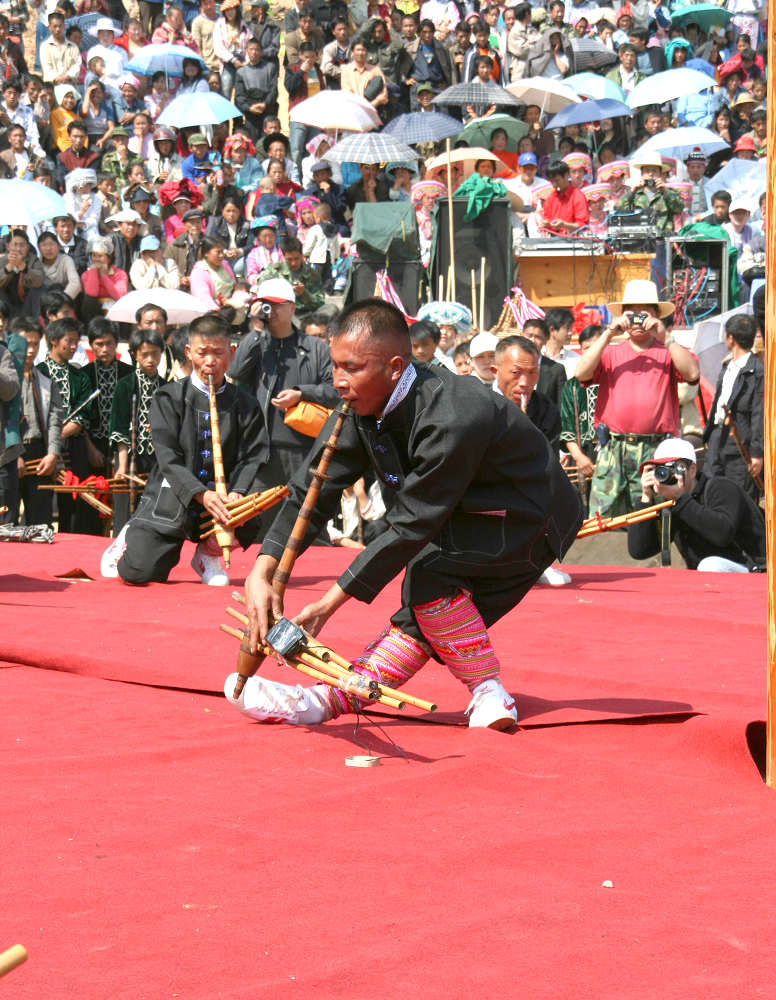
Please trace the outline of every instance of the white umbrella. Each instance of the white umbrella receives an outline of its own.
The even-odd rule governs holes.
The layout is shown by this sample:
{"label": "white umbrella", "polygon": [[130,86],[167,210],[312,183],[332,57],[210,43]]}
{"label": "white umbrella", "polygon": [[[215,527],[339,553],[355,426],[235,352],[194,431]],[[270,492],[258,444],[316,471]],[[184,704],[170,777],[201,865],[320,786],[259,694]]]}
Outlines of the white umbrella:
{"label": "white umbrella", "polygon": [[[451,164],[459,164],[463,170],[464,177],[468,177],[474,170],[476,162],[480,160],[489,160],[503,167],[502,161],[493,153],[481,147],[462,147],[451,151],[449,158]],[[448,161],[448,154],[444,153],[429,159],[426,163],[426,178],[431,179],[437,179],[434,175],[441,171],[446,170]]]}
{"label": "white umbrella", "polygon": [[148,290],[134,290],[113,303],[106,314],[107,318],[114,321],[134,324],[137,310],[143,306],[152,304],[165,310],[170,325],[184,324],[208,312],[209,308],[195,297],[183,291],[163,288],[157,288]]}
{"label": "white umbrella", "polygon": [[0,180],[0,225],[13,225],[34,226],[44,221],[69,214],[63,196],[42,184],[18,179],[10,180]]}
{"label": "white umbrella", "polygon": [[301,102],[292,109],[289,116],[291,121],[325,130],[330,129],[353,132],[367,132],[382,125],[376,109],[364,98],[341,90],[323,90],[313,96]]}
{"label": "white umbrella", "polygon": [[662,105],[676,100],[682,96],[699,93],[714,86],[716,81],[706,74],[693,69],[679,68],[665,71],[646,78],[636,85],[627,98],[628,105],[633,108],[655,105]]}
{"label": "white umbrella", "polygon": [[727,190],[733,199],[743,198],[756,203],[767,185],[766,159],[744,161],[734,157],[719,171],[712,177],[707,186],[709,207],[713,192],[720,190]]}
{"label": "white umbrella", "polygon": [[664,156],[670,157],[678,160],[684,160],[693,150],[698,149],[705,154],[711,154],[720,150],[730,148],[727,142],[716,133],[706,128],[695,126],[684,126],[659,132],[645,142],[632,154],[632,158],[646,152],[651,153],[657,152]]}
{"label": "white umbrella", "polygon": [[507,85],[506,89],[519,100],[527,105],[535,105],[540,107],[543,112],[554,114],[570,104],[580,102],[581,98],[570,88],[560,81],[552,79],[539,77],[528,77]]}

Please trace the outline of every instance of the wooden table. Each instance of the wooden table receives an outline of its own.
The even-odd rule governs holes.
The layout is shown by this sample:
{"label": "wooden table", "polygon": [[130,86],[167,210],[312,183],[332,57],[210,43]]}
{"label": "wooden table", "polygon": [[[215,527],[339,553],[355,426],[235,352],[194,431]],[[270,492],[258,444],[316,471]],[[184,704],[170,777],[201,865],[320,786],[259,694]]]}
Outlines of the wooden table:
{"label": "wooden table", "polygon": [[516,258],[519,280],[528,299],[543,308],[572,306],[580,303],[590,305],[606,305],[611,302],[621,301],[625,284],[632,279],[650,279],[651,254],[601,254],[582,251],[561,250],[555,251],[524,252]]}

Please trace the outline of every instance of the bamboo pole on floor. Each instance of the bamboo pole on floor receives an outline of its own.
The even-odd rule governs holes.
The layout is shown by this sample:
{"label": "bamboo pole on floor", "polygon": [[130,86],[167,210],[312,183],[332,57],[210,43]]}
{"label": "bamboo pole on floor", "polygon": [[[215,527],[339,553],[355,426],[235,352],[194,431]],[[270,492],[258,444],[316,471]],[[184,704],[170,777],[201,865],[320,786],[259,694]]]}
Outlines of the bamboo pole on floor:
{"label": "bamboo pole on floor", "polygon": [[[771,788],[776,787],[776,550],[774,496],[776,489],[776,381],[776,328],[772,319],[773,311],[776,307],[776,226],[771,218],[766,230],[768,267],[766,271],[765,350],[765,458],[764,471],[767,550],[768,617],[767,640],[767,715],[766,782]],[[767,81],[767,183],[768,199],[772,198],[776,183],[776,89],[771,71]],[[773,68],[772,60],[776,58],[776,0],[768,0],[769,13],[767,25],[769,65]]]}

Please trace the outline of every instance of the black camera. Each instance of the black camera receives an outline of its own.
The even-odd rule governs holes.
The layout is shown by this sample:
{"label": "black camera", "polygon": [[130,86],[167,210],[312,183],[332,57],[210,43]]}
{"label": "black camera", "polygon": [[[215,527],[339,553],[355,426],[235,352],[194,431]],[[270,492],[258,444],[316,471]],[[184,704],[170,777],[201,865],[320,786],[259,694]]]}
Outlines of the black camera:
{"label": "black camera", "polygon": [[269,317],[272,310],[271,303],[263,301],[259,303],[258,315],[265,319]]}
{"label": "black camera", "polygon": [[684,460],[678,460],[674,462],[656,465],[654,469],[655,480],[659,483],[665,485],[675,485],[678,483],[677,474],[681,475],[684,479],[690,464]]}
{"label": "black camera", "polygon": [[649,317],[649,313],[645,312],[631,314],[631,326],[643,326],[646,321]]}
{"label": "black camera", "polygon": [[645,178],[643,182],[644,186],[650,189],[655,189],[657,185],[656,179],[652,177],[648,177],[650,178]]}

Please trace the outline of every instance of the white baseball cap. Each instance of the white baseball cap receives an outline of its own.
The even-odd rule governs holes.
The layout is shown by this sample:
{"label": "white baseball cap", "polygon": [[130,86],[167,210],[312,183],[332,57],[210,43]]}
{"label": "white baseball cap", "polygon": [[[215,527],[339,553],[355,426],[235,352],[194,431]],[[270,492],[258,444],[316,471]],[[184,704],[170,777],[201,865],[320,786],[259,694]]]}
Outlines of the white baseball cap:
{"label": "white baseball cap", "polygon": [[727,213],[731,214],[737,211],[745,211],[751,215],[752,208],[749,202],[742,198],[732,200]]}
{"label": "white baseball cap", "polygon": [[659,443],[650,462],[656,464],[663,464],[678,460],[685,460],[695,464],[697,460],[695,449],[691,442],[682,438],[670,437]]}
{"label": "white baseball cap", "polygon": [[488,352],[495,352],[500,339],[493,334],[486,332],[482,332],[473,337],[469,346],[469,356],[473,358]]}
{"label": "white baseball cap", "polygon": [[296,297],[293,287],[285,278],[268,278],[260,284],[256,294],[259,299],[273,303],[291,302],[295,303]]}

